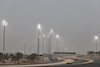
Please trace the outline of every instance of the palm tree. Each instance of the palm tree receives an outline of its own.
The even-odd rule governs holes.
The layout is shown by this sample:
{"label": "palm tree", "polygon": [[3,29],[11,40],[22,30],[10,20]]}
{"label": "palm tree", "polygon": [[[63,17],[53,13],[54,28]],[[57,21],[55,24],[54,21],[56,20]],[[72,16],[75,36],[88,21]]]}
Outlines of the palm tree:
{"label": "palm tree", "polygon": [[18,52],[14,54],[10,54],[11,61],[15,61],[15,64],[17,60],[19,64],[19,61],[22,57],[23,59],[23,54],[19,52]]}
{"label": "palm tree", "polygon": [[[4,58],[5,56],[4,60],[7,59],[5,60],[9,60],[9,54],[7,52],[5,55],[4,53]],[[3,53],[1,51],[0,53],[0,63],[2,61],[3,57]]]}
{"label": "palm tree", "polygon": [[19,64],[19,61],[22,57],[23,59],[23,54],[19,52],[18,51],[15,55],[15,60],[18,61]]}
{"label": "palm tree", "polygon": [[0,54],[0,63],[2,61],[3,55],[1,51]]}
{"label": "palm tree", "polygon": [[10,54],[11,61],[15,61],[16,64],[16,56],[14,54]]}
{"label": "palm tree", "polygon": [[94,54],[100,55],[100,51],[99,51]]}
{"label": "palm tree", "polygon": [[100,56],[100,51],[98,53]]}
{"label": "palm tree", "polygon": [[37,59],[37,54],[33,53],[32,54],[27,56],[27,59],[29,59],[34,62],[35,59]]}
{"label": "palm tree", "polygon": [[5,54],[4,55],[5,59],[8,60],[9,60],[10,57],[8,53],[7,53]]}
{"label": "palm tree", "polygon": [[87,53],[88,55],[92,55],[96,53],[93,51],[88,51]]}

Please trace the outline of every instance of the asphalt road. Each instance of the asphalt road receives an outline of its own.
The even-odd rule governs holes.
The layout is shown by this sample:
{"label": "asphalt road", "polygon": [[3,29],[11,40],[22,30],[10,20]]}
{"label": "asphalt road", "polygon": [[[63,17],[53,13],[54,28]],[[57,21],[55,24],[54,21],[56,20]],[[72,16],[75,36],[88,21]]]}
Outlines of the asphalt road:
{"label": "asphalt road", "polygon": [[93,63],[81,65],[74,65],[68,67],[100,67],[100,60],[95,60]]}
{"label": "asphalt road", "polygon": [[[60,67],[58,66],[63,67],[100,67],[100,60],[94,60],[94,62],[89,64],[77,65],[65,65],[53,66],[45,66],[48,67]],[[44,65],[43,67],[45,67]]]}

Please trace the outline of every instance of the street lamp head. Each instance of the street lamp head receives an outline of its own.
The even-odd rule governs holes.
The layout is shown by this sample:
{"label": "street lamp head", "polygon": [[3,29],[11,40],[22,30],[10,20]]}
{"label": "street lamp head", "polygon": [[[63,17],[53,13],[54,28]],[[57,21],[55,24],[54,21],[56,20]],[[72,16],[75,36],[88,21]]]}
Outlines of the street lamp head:
{"label": "street lamp head", "polygon": [[67,48],[64,49],[67,50]]}
{"label": "street lamp head", "polygon": [[41,25],[39,23],[38,25],[38,29],[41,29]]}
{"label": "street lamp head", "polygon": [[53,33],[53,30],[51,28],[51,33]]}
{"label": "street lamp head", "polygon": [[44,33],[43,36],[44,37],[45,37]]}
{"label": "street lamp head", "polygon": [[59,38],[59,35],[56,35],[57,38]]}
{"label": "street lamp head", "polygon": [[98,36],[95,36],[95,40],[99,39],[98,38]]}
{"label": "street lamp head", "polygon": [[4,26],[7,26],[8,24],[9,23],[5,20],[2,21]]}

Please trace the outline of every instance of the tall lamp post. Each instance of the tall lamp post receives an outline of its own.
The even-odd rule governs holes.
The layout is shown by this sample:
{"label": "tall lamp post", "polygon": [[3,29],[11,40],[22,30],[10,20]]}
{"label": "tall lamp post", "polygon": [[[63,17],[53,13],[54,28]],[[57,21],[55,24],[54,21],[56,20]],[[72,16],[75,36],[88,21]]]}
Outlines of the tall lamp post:
{"label": "tall lamp post", "polygon": [[5,51],[4,53],[5,47],[5,26],[9,25],[7,24],[9,23],[5,20],[1,21],[3,22],[4,29],[3,33],[3,65],[5,61],[4,60],[5,59],[4,56]]}
{"label": "tall lamp post", "polygon": [[45,52],[47,55],[47,45],[48,43],[47,40],[48,42],[47,38],[48,39],[46,34],[46,49],[45,48],[46,52]]}
{"label": "tall lamp post", "polygon": [[59,35],[56,35],[57,41],[57,53],[58,51],[58,43]]}
{"label": "tall lamp post", "polygon": [[43,53],[43,63],[44,61],[44,41],[45,35],[43,33],[43,49],[42,47],[43,51],[42,49]]}
{"label": "tall lamp post", "polygon": [[26,43],[25,45],[26,40],[24,40],[24,58],[25,60],[26,48]]}
{"label": "tall lamp post", "polygon": [[65,48],[65,52],[67,52],[67,50],[69,49]]}
{"label": "tall lamp post", "polygon": [[96,53],[97,51],[97,44],[98,36],[95,36],[96,44]]}
{"label": "tall lamp post", "polygon": [[40,39],[40,34],[41,26],[42,25],[38,24],[38,64],[39,62],[39,51]]}
{"label": "tall lamp post", "polygon": [[62,45],[62,52],[64,52],[64,45]]}
{"label": "tall lamp post", "polygon": [[45,35],[43,33],[43,48],[42,49],[44,55],[44,41]]}
{"label": "tall lamp post", "polygon": [[80,45],[78,43],[78,55],[81,53],[79,52],[80,50]]}
{"label": "tall lamp post", "polygon": [[47,38],[47,51],[46,49],[48,55],[49,53],[49,44],[50,46],[49,42],[50,38],[49,40],[50,36],[48,33]]}
{"label": "tall lamp post", "polygon": [[52,36],[53,30],[51,28],[50,35],[50,56],[51,54],[51,50],[52,40]]}

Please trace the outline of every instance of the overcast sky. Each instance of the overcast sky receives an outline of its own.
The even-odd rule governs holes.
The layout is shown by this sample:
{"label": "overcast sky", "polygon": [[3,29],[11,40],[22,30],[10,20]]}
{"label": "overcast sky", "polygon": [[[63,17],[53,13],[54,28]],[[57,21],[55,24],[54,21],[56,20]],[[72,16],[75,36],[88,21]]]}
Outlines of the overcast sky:
{"label": "overcast sky", "polygon": [[[94,36],[96,35],[100,37],[100,0],[0,0],[0,51],[2,51],[3,33],[3,29],[2,20],[4,19],[8,20],[8,25],[6,28],[6,41],[5,50],[6,52],[10,52],[15,51],[15,52],[19,51],[22,52],[23,50],[23,45],[24,39],[26,39],[26,43],[27,47],[26,46],[27,53],[37,52],[37,24],[41,24],[42,28],[41,31],[41,35],[44,34],[46,34],[47,35],[51,28],[54,30],[52,45],[52,50],[55,51],[56,51],[56,40],[55,35],[58,34],[59,34],[60,38],[59,43],[59,51],[63,51],[67,48],[66,52],[67,51],[73,51],[77,52],[78,44],[80,45],[80,53],[84,54],[85,53],[90,50],[96,51],[95,50],[95,43]],[[98,41],[98,50],[100,50],[100,38]],[[42,41],[42,35],[41,38],[40,51],[41,53]],[[64,45],[64,48],[62,48],[62,45]],[[46,46],[46,42],[45,41],[45,44]],[[44,40],[46,41],[46,39]]]}

